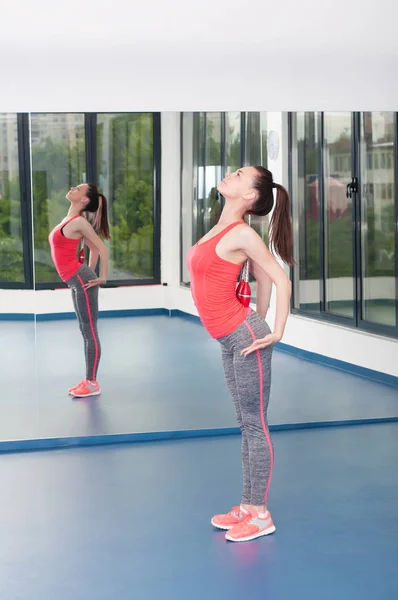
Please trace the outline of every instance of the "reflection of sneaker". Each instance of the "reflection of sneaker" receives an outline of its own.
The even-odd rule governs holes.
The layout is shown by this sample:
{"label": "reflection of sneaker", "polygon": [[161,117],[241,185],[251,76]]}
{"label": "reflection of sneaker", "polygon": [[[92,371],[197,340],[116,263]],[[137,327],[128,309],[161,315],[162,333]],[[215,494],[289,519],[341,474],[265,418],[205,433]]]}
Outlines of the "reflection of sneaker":
{"label": "reflection of sneaker", "polygon": [[73,393],[72,393],[74,397],[78,397],[80,398],[98,395],[102,392],[98,383],[99,382],[94,382],[86,380],[81,383],[78,387],[74,389]]}
{"label": "reflection of sneaker", "polygon": [[229,513],[225,514],[217,515],[212,518],[211,522],[213,526],[223,530],[228,530],[239,523],[248,516],[248,512],[244,510],[241,506],[235,506]]}
{"label": "reflection of sneaker", "polygon": [[84,383],[86,383],[85,379],[84,381],[83,379],[79,384],[73,387],[68,389],[68,394],[73,395],[73,392],[78,388]]}
{"label": "reflection of sneaker", "polygon": [[250,541],[269,534],[273,533],[276,529],[274,525],[269,511],[268,510],[264,517],[260,517],[256,511],[251,510],[249,514],[239,523],[227,532],[225,536],[227,540],[234,542]]}

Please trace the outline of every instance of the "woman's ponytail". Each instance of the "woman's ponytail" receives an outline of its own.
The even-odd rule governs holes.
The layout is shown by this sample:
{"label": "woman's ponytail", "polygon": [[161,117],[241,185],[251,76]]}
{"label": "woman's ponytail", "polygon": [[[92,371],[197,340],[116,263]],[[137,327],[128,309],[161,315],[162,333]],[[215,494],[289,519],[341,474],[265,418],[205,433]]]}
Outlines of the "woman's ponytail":
{"label": "woman's ponytail", "polygon": [[93,184],[89,184],[87,196],[90,200],[85,210],[89,213],[93,214],[93,218],[90,221],[94,229],[99,236],[107,240],[111,239],[110,238],[107,199],[103,194],[98,191],[97,187]]}
{"label": "woman's ponytail", "polygon": [[[289,265],[295,264],[293,258],[293,236],[292,225],[290,215],[290,204],[289,195],[287,191],[282,185],[274,183],[272,173],[267,169],[262,166],[255,166],[257,174],[253,182],[253,186],[257,193],[257,199],[249,210],[253,215],[262,216],[266,216],[273,210],[269,226],[269,239],[275,251],[284,262]],[[274,195],[273,190],[277,188],[276,201],[274,201]]]}
{"label": "woman's ponytail", "polygon": [[281,184],[273,184],[277,191],[275,204],[273,212],[271,216],[269,227],[270,240],[276,252],[283,261],[290,266],[294,264],[293,253],[293,235],[290,211],[290,204],[289,195],[287,191]]}

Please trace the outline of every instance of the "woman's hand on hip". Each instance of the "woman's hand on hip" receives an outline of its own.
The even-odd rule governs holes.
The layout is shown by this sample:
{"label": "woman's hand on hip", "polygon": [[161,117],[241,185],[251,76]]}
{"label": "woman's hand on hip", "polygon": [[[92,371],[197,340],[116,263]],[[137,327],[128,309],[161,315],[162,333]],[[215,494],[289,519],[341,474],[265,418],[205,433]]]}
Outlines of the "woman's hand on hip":
{"label": "woman's hand on hip", "polygon": [[280,341],[281,338],[282,337],[274,333],[270,333],[263,338],[255,340],[251,345],[241,351],[240,355],[246,356],[250,354],[255,351],[265,348]]}
{"label": "woman's hand on hip", "polygon": [[103,279],[101,278],[97,278],[87,282],[84,286],[84,289],[88,289],[95,286],[102,285],[105,283]]}

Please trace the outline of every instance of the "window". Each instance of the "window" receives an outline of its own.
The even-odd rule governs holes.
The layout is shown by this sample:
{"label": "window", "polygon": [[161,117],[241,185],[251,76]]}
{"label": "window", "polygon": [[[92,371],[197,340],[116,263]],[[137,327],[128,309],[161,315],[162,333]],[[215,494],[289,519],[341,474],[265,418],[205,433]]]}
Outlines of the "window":
{"label": "window", "polygon": [[[218,221],[223,207],[224,201],[217,190],[217,185],[227,172],[234,171],[244,165],[260,165],[267,166],[267,122],[266,113],[216,112],[200,113],[182,113],[181,118],[181,266],[181,282],[189,286],[189,274],[186,269],[185,258],[189,248],[208,232]],[[254,218],[252,225],[266,241],[267,235],[268,219]]]}
{"label": "window", "polygon": [[290,116],[290,169],[295,258],[298,265],[292,270],[293,284],[293,310],[356,327],[369,331],[395,337],[398,333],[397,270],[397,213],[396,166],[397,139],[395,114],[386,112],[366,113],[295,113]]}
{"label": "window", "polygon": [[316,113],[301,112],[297,113],[292,125],[293,129],[292,134],[296,142],[292,149],[293,162],[292,169],[292,210],[293,222],[298,233],[294,238],[294,255],[297,265],[294,280],[295,289],[294,298],[294,308],[309,312],[320,313],[321,292],[320,285],[320,231],[319,224],[320,220],[319,149],[319,128],[318,117]]}
{"label": "window", "polygon": [[19,142],[23,143],[18,134],[18,115],[9,113],[0,113],[0,247],[0,287],[27,287],[32,284],[31,279],[31,274],[28,261],[31,254],[31,236],[28,230],[26,221],[30,208],[30,200],[21,183],[24,179],[19,163]]}
{"label": "window", "polygon": [[48,239],[50,231],[67,215],[69,205],[66,195],[71,186],[83,182],[91,182],[99,186],[108,199],[111,235],[109,244],[110,260],[109,280],[113,284],[160,283],[160,113],[90,114],[77,113],[63,114],[44,113],[18,114],[0,114],[0,287],[33,288],[41,289],[64,287],[53,265]]}
{"label": "window", "polygon": [[134,280],[152,280],[155,275],[154,233],[155,197],[154,164],[154,127],[152,114],[141,113],[131,114],[98,114],[97,119],[97,165],[98,175],[96,179],[100,188],[108,199],[111,230],[111,239],[108,244],[109,252],[109,280],[117,281]]}
{"label": "window", "polygon": [[84,114],[30,114],[31,130],[35,132],[34,138],[31,143],[32,184],[33,198],[34,240],[35,285],[57,282],[60,280],[52,262],[48,240],[49,233],[67,214],[69,207],[69,203],[65,196],[71,186],[87,181],[86,172],[86,155],[84,135],[77,135],[84,132]]}
{"label": "window", "polygon": [[[361,279],[362,283],[361,316],[364,321],[392,327],[396,326],[395,295],[395,276],[397,259],[394,249],[395,238],[394,229],[394,205],[395,175],[393,166],[394,160],[394,113],[383,113],[373,112],[361,115],[360,124],[360,142],[363,155],[361,159],[361,181],[362,185],[361,204],[362,225],[361,230]],[[382,169],[370,171],[367,167],[368,163],[366,157],[370,155],[374,156],[379,153],[384,159]],[[380,186],[380,193],[374,198],[366,193],[368,184]],[[380,153],[380,148],[384,148],[384,152]]]}

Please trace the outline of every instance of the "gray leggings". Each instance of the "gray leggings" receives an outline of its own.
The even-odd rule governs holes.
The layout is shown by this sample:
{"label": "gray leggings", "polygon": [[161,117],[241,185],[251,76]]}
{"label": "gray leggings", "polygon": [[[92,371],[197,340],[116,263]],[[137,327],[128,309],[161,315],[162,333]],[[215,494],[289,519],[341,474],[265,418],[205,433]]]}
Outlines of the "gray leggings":
{"label": "gray leggings", "polygon": [[252,353],[245,357],[240,355],[240,351],[249,346],[256,339],[261,338],[270,333],[270,328],[264,320],[253,310],[246,319],[233,333],[217,340],[221,343],[222,357],[226,382],[235,404],[237,420],[242,434],[242,453],[243,483],[242,504],[257,506],[267,505],[269,487],[273,470],[274,454],[267,421],[267,412],[269,400],[271,380],[271,362],[273,345]]}
{"label": "gray leggings", "polygon": [[94,286],[86,290],[83,285],[90,280],[98,278],[96,273],[85,264],[83,264],[78,271],[67,283],[71,289],[73,302],[79,325],[83,337],[86,363],[86,378],[90,381],[96,381],[98,366],[101,355],[101,347],[98,335],[97,327],[98,315],[98,286]]}

